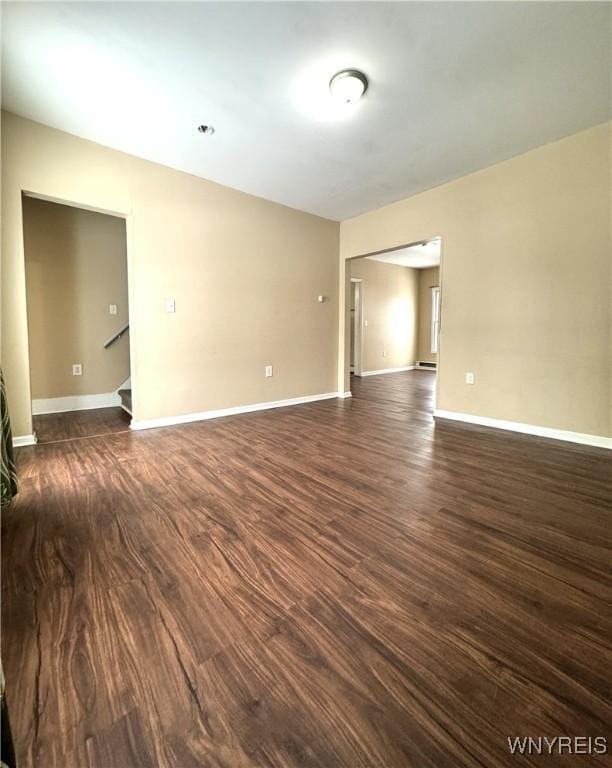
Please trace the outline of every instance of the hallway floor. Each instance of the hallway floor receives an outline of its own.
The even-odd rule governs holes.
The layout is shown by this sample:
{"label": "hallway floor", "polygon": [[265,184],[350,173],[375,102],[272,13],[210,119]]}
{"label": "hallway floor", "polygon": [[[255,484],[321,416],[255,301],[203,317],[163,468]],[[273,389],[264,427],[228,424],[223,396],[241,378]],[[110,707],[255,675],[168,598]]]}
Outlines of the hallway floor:
{"label": "hallway floor", "polygon": [[[434,375],[417,370],[352,381],[354,398],[326,401],[173,427],[52,443],[18,449],[21,493],[2,518],[2,655],[19,768],[194,768],[198,767],[497,768],[543,764],[541,755],[510,757],[507,739],[514,736],[609,736],[611,647],[610,480],[608,451],[431,419]],[[573,754],[571,766],[598,765],[598,758]]]}
{"label": "hallway floor", "polygon": [[104,408],[33,416],[33,429],[37,436],[39,444],[86,437],[101,436],[129,430],[131,418],[121,407]]}

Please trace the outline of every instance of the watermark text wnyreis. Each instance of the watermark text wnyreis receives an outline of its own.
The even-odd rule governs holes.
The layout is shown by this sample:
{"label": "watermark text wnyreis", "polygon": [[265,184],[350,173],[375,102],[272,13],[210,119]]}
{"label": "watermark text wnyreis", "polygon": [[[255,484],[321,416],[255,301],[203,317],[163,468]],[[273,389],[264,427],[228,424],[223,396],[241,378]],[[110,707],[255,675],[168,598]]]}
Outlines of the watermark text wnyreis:
{"label": "watermark text wnyreis", "polygon": [[534,755],[538,754],[549,755],[557,754],[562,755],[605,755],[608,751],[606,736],[556,736],[552,737],[540,736],[536,737],[514,736],[507,739],[509,754]]}

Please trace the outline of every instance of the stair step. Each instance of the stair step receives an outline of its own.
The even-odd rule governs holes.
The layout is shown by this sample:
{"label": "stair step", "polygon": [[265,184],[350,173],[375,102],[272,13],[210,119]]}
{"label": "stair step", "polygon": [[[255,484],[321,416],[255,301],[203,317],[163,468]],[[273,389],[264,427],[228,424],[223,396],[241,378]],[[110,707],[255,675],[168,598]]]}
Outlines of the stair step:
{"label": "stair step", "polygon": [[119,389],[118,393],[121,399],[123,407],[131,414],[132,412],[132,389]]}

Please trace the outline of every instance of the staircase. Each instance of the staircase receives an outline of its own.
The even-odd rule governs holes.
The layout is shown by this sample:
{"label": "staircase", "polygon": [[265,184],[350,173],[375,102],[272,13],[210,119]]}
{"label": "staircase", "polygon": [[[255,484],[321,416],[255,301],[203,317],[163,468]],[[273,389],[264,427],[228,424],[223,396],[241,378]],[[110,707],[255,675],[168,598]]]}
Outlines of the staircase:
{"label": "staircase", "polygon": [[117,392],[121,399],[121,407],[132,416],[132,389],[119,389]]}
{"label": "staircase", "polygon": [[[132,417],[132,400],[131,377],[128,377],[117,391],[121,401],[121,407]],[[119,340],[125,333],[129,331],[129,323],[125,323],[121,328],[108,339],[103,345],[104,349],[107,349]]]}

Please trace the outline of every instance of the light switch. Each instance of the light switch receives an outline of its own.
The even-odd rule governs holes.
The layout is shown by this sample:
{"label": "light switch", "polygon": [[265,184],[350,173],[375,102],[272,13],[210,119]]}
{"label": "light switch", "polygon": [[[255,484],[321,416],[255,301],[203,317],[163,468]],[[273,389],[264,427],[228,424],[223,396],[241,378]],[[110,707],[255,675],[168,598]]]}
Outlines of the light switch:
{"label": "light switch", "polygon": [[273,366],[271,365],[266,365],[265,368],[265,377],[272,377],[273,375]]}
{"label": "light switch", "polygon": [[166,313],[175,313],[176,310],[175,301],[174,299],[166,299],[165,305],[166,309]]}
{"label": "light switch", "polygon": [[110,304],[109,307],[109,314],[112,315],[117,315],[117,305],[115,304]]}

